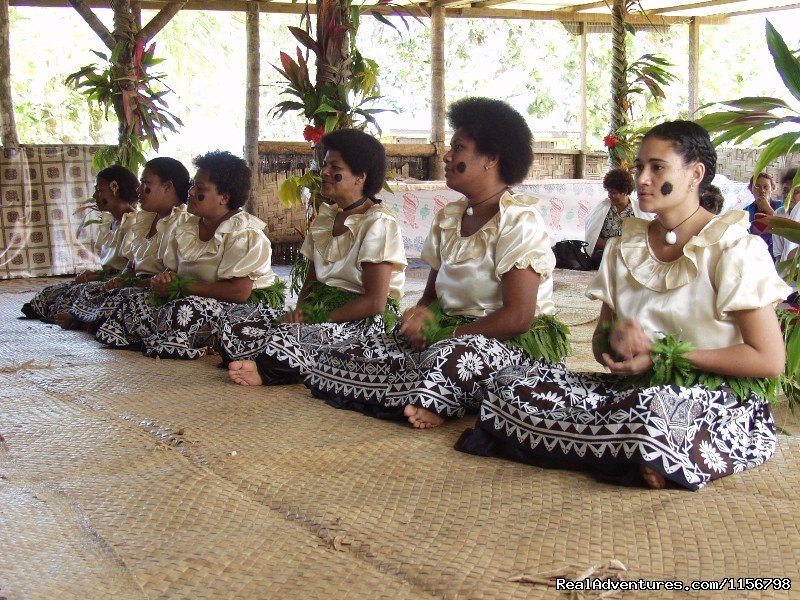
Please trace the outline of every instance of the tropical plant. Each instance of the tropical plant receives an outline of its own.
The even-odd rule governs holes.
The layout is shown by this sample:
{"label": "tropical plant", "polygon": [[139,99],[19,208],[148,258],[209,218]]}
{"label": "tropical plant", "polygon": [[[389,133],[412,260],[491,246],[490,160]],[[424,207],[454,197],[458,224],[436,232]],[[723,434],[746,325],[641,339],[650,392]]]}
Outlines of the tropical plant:
{"label": "tropical plant", "polygon": [[155,43],[146,48],[141,40],[137,43],[133,56],[133,70],[130,76],[115,76],[115,67],[122,44],[117,45],[110,55],[92,50],[105,64],[92,63],[69,75],[64,82],[85,95],[90,105],[94,103],[104,109],[106,120],[112,108],[120,123],[120,137],[118,146],[104,148],[96,153],[92,161],[96,171],[112,164],[121,164],[136,174],[146,162],[145,155],[149,149],[158,150],[159,136],[166,130],[177,132],[177,126],[182,125],[181,120],[169,111],[165,96],[172,90],[164,83],[165,73],[147,73],[149,69],[165,60],[154,57]]}
{"label": "tropical plant", "polygon": [[[760,142],[761,151],[755,165],[753,177],[763,172],[766,167],[778,158],[800,151],[800,111],[782,99],[771,97],[746,97],[738,99],[712,103],[704,107],[717,105],[734,109],[708,113],[696,121],[716,136],[712,140],[716,146],[728,142],[741,143],[763,134],[776,133]],[[781,324],[783,328],[787,354],[786,367],[783,378],[783,388],[792,409],[800,400],[800,318],[795,311],[781,312]],[[800,62],[797,52],[792,52],[782,37],[768,20],[766,26],[766,40],[776,68],[789,93],[795,100],[800,102]],[[772,234],[781,236],[800,244],[800,223],[786,217],[765,215],[758,219]],[[796,285],[800,282],[800,252],[778,265],[785,279]],[[800,184],[800,171],[798,171],[784,204],[784,212],[789,215],[794,191]]]}

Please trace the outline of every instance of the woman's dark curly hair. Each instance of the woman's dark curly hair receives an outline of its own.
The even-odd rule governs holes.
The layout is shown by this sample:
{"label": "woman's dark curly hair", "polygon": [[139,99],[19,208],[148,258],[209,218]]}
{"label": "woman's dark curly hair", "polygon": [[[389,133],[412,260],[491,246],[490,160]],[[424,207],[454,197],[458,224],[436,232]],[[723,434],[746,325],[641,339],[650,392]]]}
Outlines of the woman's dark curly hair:
{"label": "woman's dark curly hair", "polygon": [[499,100],[482,97],[466,97],[451,104],[448,111],[448,120],[453,129],[462,129],[475,141],[477,151],[484,155],[494,155],[499,157],[499,170],[502,181],[509,185],[521,182],[526,176],[533,161],[532,134],[524,118],[508,104]]}
{"label": "woman's dark curly hair", "polygon": [[617,191],[627,195],[631,194],[635,188],[635,184],[632,176],[628,170],[619,168],[608,171],[603,180],[603,186],[606,191],[612,190]]}
{"label": "woman's dark curly hair", "polygon": [[324,135],[321,141],[326,150],[333,150],[339,152],[352,173],[359,175],[364,174],[365,178],[363,192],[365,196],[377,200],[373,197],[382,189],[386,175],[386,157],[383,145],[375,138],[361,131],[354,129],[341,129]]}
{"label": "woman's dark curly hair", "polygon": [[210,180],[216,187],[219,194],[229,194],[228,208],[232,210],[241,208],[246,202],[249,195],[251,180],[251,170],[244,160],[227,151],[215,150],[194,158],[193,165],[199,170],[205,171],[208,175]]}
{"label": "woman's dark curly hair", "polygon": [[656,125],[643,136],[642,143],[652,137],[672,142],[675,150],[683,158],[684,166],[696,161],[698,161],[705,165],[705,174],[699,186],[699,192],[701,196],[716,174],[717,154],[711,142],[708,132],[701,126],[691,121],[677,120]]}
{"label": "woman's dark curly hair", "polygon": [[173,158],[167,157],[158,157],[149,161],[145,164],[144,168],[153,172],[159,178],[161,182],[171,182],[180,202],[185,204],[188,200],[188,192],[190,185],[190,176],[188,171],[184,165],[179,161]]}
{"label": "woman's dark curly hair", "polygon": [[123,200],[131,204],[138,204],[138,199],[137,190],[139,186],[139,181],[135,174],[126,168],[120,165],[112,165],[98,172],[96,179],[110,183],[115,182],[118,187],[117,196]]}

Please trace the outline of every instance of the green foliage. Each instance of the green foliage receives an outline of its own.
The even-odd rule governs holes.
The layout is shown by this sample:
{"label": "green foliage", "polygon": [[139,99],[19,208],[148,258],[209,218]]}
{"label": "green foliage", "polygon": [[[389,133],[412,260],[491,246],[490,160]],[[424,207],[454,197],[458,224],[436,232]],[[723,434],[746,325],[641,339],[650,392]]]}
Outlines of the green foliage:
{"label": "green foliage", "polygon": [[93,160],[95,169],[99,170],[111,164],[121,164],[136,174],[146,162],[145,154],[151,148],[157,151],[159,146],[159,137],[166,130],[177,133],[177,126],[182,125],[181,120],[169,111],[165,96],[171,91],[164,83],[164,73],[148,74],[147,70],[164,61],[154,57],[155,43],[146,49],[140,42],[133,56],[133,68],[131,73],[117,76],[119,56],[124,47],[118,43],[111,55],[95,51],[91,51],[104,62],[104,67],[92,62],[66,77],[65,84],[81,92],[89,102],[103,108],[106,120],[112,108],[120,123],[120,142],[118,147],[105,149],[96,153]]}
{"label": "green foliage", "polygon": [[189,287],[197,281],[193,278],[175,274],[172,279],[167,285],[167,297],[158,296],[151,292],[149,296],[149,301],[150,305],[155,307],[162,306],[167,303],[189,295]]}
{"label": "green foliage", "polygon": [[[713,140],[715,145],[731,142],[740,144],[758,135],[771,132],[777,128],[791,129],[767,138],[760,143],[761,151],[754,169],[754,176],[762,171],[777,158],[800,151],[800,111],[781,99],[772,97],[744,97],[739,99],[716,102],[707,106],[721,106],[733,109],[708,113],[698,120],[698,123],[716,135]],[[800,100],[800,62],[795,54],[791,52],[781,36],[769,21],[766,21],[766,40],[776,68],[788,91],[795,100]],[[800,185],[800,171],[787,198],[787,214],[794,189]]]}
{"label": "green foliage", "polygon": [[262,303],[273,309],[283,309],[285,301],[286,284],[277,278],[275,282],[266,288],[254,289],[251,293],[246,302],[248,304],[257,304]]}
{"label": "green foliage", "polygon": [[[313,281],[309,285],[305,301],[299,307],[303,313],[306,323],[313,324],[331,322],[330,313],[361,296],[359,294],[326,285],[317,281]],[[384,327],[387,332],[396,324],[399,305],[396,300],[387,297],[387,304],[383,314]],[[374,317],[368,317],[364,322],[369,325],[374,322]]]}

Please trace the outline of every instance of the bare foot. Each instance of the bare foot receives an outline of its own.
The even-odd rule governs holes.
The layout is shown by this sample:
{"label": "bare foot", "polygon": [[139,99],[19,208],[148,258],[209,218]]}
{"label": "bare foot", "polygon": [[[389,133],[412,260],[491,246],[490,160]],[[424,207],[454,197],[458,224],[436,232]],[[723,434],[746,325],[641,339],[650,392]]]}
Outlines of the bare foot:
{"label": "bare foot", "polygon": [[76,329],[79,327],[79,322],[71,316],[73,315],[66,312],[58,312],[53,317],[54,322],[63,329],[67,330]]}
{"label": "bare foot", "polygon": [[263,381],[257,369],[256,362],[247,360],[245,361],[233,361],[228,366],[228,374],[231,381],[237,384],[247,386],[257,386],[262,385]]}
{"label": "bare foot", "polygon": [[407,405],[404,409],[404,414],[408,419],[409,422],[413,427],[423,429],[436,427],[442,425],[445,420],[443,417],[427,409],[411,405]]}
{"label": "bare foot", "polygon": [[665,489],[667,485],[666,479],[661,474],[649,467],[642,465],[640,468],[642,476],[645,482],[650,488],[657,489]]}

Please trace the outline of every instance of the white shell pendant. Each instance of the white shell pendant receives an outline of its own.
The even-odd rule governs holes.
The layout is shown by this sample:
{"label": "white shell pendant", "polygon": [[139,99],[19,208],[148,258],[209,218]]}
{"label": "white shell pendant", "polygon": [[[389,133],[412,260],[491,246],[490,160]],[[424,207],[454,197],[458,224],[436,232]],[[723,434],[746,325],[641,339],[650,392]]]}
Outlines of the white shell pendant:
{"label": "white shell pendant", "polygon": [[465,212],[467,216],[472,216],[473,214],[473,208],[470,206],[468,206]]}
{"label": "white shell pendant", "polygon": [[666,232],[665,236],[665,240],[666,244],[670,245],[674,245],[677,241],[677,234],[672,230],[670,230]]}

